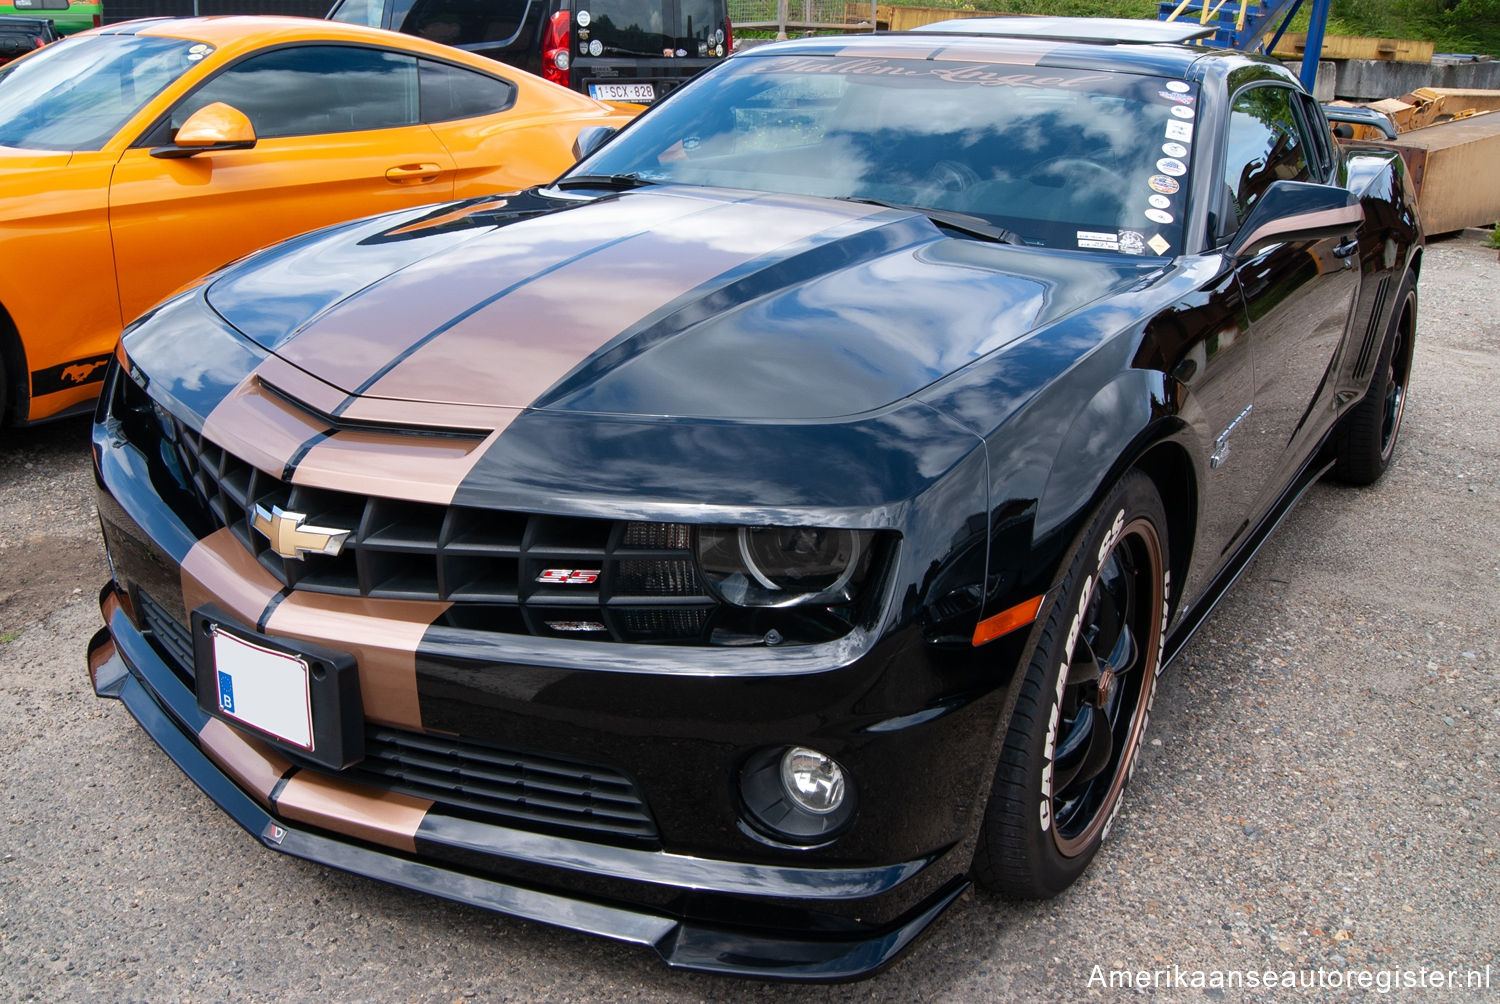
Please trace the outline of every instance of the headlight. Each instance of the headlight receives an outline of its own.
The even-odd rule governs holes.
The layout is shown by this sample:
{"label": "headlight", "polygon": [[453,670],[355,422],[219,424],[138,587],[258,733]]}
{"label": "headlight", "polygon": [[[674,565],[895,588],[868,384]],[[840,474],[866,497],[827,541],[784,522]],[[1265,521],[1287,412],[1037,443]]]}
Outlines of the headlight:
{"label": "headlight", "polygon": [[800,604],[839,604],[853,599],[870,563],[873,531],[810,527],[702,527],[698,533],[698,557],[701,570],[714,591],[726,602],[742,607],[782,607]]}

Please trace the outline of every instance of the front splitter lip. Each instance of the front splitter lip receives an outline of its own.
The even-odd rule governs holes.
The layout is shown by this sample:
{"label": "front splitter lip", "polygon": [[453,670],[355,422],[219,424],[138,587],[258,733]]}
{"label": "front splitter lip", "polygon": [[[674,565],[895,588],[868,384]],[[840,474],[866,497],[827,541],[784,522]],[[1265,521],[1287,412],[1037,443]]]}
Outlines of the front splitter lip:
{"label": "front splitter lip", "polygon": [[[896,923],[863,937],[740,930],[692,922],[652,910],[621,907],[478,876],[332,837],[276,819],[213,764],[131,662],[155,658],[147,645],[127,662],[107,626],[89,644],[88,663],[97,695],[119,699],[146,732],[196,785],[235,821],[270,849],[385,882],[511,916],[650,947],[672,968],[741,976],[808,981],[840,981],[868,977],[893,961],[969,884],[957,877]],[[105,607],[116,606],[111,622],[125,619],[112,600]]]}

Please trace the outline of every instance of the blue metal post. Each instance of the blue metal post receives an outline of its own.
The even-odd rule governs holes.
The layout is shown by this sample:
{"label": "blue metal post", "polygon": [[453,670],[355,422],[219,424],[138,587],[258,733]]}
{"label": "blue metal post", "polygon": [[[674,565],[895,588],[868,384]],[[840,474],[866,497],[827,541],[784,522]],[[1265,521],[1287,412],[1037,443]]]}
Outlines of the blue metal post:
{"label": "blue metal post", "polygon": [[1331,0],[1313,0],[1310,20],[1300,76],[1305,88],[1311,93],[1314,89],[1317,70],[1323,44],[1327,19]]}

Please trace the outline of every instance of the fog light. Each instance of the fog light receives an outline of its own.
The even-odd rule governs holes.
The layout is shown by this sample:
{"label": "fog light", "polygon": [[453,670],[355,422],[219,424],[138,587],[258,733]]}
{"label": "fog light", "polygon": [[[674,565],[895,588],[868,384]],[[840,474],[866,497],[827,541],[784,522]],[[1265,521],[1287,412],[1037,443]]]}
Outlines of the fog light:
{"label": "fog light", "polygon": [[845,787],[843,770],[834,760],[812,749],[797,747],[787,751],[781,758],[781,780],[786,793],[800,807],[810,812],[821,815],[836,811],[843,802]]}
{"label": "fog light", "polygon": [[741,771],[740,782],[748,832],[763,839],[807,846],[825,844],[844,830],[854,817],[856,806],[853,778],[841,765],[824,753],[805,747],[779,748],[761,750],[750,758]]}

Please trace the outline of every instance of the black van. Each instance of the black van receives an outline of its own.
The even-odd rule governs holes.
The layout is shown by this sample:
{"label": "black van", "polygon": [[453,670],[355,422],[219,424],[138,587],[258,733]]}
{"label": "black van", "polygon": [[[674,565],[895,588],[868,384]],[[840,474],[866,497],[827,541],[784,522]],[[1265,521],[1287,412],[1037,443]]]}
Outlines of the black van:
{"label": "black van", "polygon": [[329,19],[392,29],[432,39],[511,64],[601,100],[649,103],[703,69],[721,60],[732,48],[732,29],[725,0],[340,0],[328,14]]}

